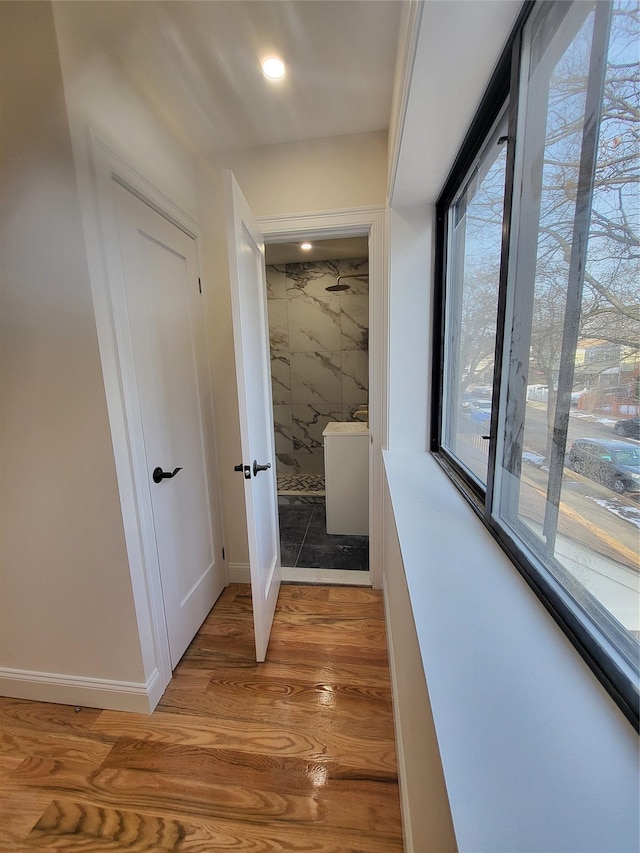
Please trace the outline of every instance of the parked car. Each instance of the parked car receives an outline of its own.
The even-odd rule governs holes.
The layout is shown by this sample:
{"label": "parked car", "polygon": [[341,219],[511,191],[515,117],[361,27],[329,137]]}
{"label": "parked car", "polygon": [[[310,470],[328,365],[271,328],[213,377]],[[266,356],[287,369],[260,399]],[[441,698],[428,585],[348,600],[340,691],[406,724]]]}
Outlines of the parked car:
{"label": "parked car", "polygon": [[622,494],[627,491],[640,491],[640,447],[630,442],[589,438],[575,440],[570,449],[569,456],[569,468]]}
{"label": "parked car", "polygon": [[617,435],[631,437],[640,439],[640,417],[636,415],[636,417],[620,420],[616,422],[613,428],[613,432]]}
{"label": "parked car", "polygon": [[465,414],[471,421],[479,426],[488,428],[490,423],[492,403],[491,399],[472,399],[467,405],[465,409]]}

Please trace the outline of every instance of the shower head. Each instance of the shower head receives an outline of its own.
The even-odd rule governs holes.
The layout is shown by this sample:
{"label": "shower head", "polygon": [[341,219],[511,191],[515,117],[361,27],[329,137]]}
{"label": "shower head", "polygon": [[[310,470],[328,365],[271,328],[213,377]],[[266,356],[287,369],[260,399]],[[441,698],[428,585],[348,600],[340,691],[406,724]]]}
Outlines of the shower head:
{"label": "shower head", "polygon": [[349,289],[349,285],[340,283],[342,279],[351,278],[357,278],[361,280],[365,278],[369,279],[368,278],[368,274],[365,273],[357,274],[344,275],[338,276],[336,284],[326,287],[325,290],[331,292],[345,291]]}

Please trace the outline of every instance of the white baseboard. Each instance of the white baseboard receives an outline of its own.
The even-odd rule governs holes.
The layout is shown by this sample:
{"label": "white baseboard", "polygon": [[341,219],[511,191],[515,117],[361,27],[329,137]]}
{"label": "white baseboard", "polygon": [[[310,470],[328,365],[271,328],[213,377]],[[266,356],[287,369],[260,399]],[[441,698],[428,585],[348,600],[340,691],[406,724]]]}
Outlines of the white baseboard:
{"label": "white baseboard", "polygon": [[250,575],[250,567],[248,563],[228,563],[228,577],[229,583],[250,583],[251,580]]}
{"label": "white baseboard", "polygon": [[403,831],[403,836],[405,848],[405,853],[413,853],[414,849],[411,816],[410,801],[408,795],[408,790],[405,759],[405,745],[403,740],[400,716],[398,708],[398,689],[393,640],[393,627],[389,610],[386,576],[383,576],[383,595],[389,664],[392,688],[392,698],[394,709],[394,724],[396,747],[396,752]]}
{"label": "white baseboard", "polygon": [[0,695],[7,697],[62,704],[150,714],[156,706],[164,691],[159,672],[156,668],[146,683],[124,682],[75,676],[5,668],[0,668]]}

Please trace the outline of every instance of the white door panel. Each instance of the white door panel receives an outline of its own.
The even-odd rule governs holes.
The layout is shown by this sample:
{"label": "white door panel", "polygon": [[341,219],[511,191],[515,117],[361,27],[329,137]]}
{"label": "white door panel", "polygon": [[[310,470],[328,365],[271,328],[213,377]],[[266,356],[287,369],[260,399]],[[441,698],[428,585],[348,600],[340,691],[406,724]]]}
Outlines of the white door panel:
{"label": "white door panel", "polygon": [[[274,436],[273,429],[265,264],[263,239],[254,217],[233,175],[229,172],[225,175],[227,195],[227,230],[233,314],[234,336],[241,430],[242,461],[249,476],[244,479],[257,661],[265,660],[271,627],[279,590],[281,574]],[[263,471],[256,469],[254,463],[268,467]]]}
{"label": "white door panel", "polygon": [[[201,371],[204,355],[204,331],[200,298],[195,240],[120,185],[114,184],[128,319],[143,432],[146,461],[172,668],[176,665],[224,586],[224,571],[216,559],[212,527],[200,393]],[[154,483],[152,473],[158,467],[168,474],[179,468],[175,476]]]}

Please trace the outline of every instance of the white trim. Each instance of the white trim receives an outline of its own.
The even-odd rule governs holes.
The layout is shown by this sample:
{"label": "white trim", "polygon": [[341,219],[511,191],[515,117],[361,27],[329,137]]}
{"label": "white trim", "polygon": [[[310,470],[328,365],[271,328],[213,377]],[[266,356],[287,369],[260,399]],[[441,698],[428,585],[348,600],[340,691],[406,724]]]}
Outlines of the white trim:
{"label": "white trim", "polygon": [[127,682],[24,670],[0,668],[0,695],[7,697],[54,703],[150,714],[161,698],[164,688],[161,683],[159,671],[155,668],[145,683]]}
{"label": "white trim", "polygon": [[393,198],[407,113],[409,97],[416,56],[424,3],[419,0],[409,0],[401,27],[401,33],[398,43],[399,47],[396,65],[396,78],[394,82],[394,93],[389,136],[389,155],[387,197],[390,203]]}
{"label": "white trim", "polygon": [[[384,210],[384,205],[371,205],[359,207],[317,211],[308,211],[264,217],[257,217],[257,221],[266,237],[268,227],[270,243],[288,242],[302,230],[315,230],[322,237],[328,237],[335,236],[334,228],[338,225],[351,226],[351,234],[346,236],[361,236],[363,223],[369,223],[372,217]],[[304,223],[298,227],[297,222]]]}
{"label": "white trim", "polygon": [[371,447],[369,457],[369,512],[371,585],[375,588],[382,588],[383,483],[382,474],[382,449],[387,446],[388,423],[387,419],[388,333],[388,278],[386,264],[385,237],[386,216],[384,206],[368,207],[260,218],[258,222],[263,232],[266,243],[290,242],[309,237],[317,239],[357,236],[369,236],[369,399]]}
{"label": "white trim", "polygon": [[314,568],[290,568],[282,567],[282,582],[287,583],[298,583],[344,585],[370,587],[372,586],[372,576],[370,571]]}
{"label": "white trim", "polygon": [[403,832],[403,837],[405,853],[414,853],[410,800],[408,790],[405,756],[405,746],[402,735],[401,714],[395,710],[399,694],[394,650],[393,633],[393,624],[389,607],[386,573],[383,579],[383,595],[389,666],[391,678],[394,727],[396,747],[396,753]]}

